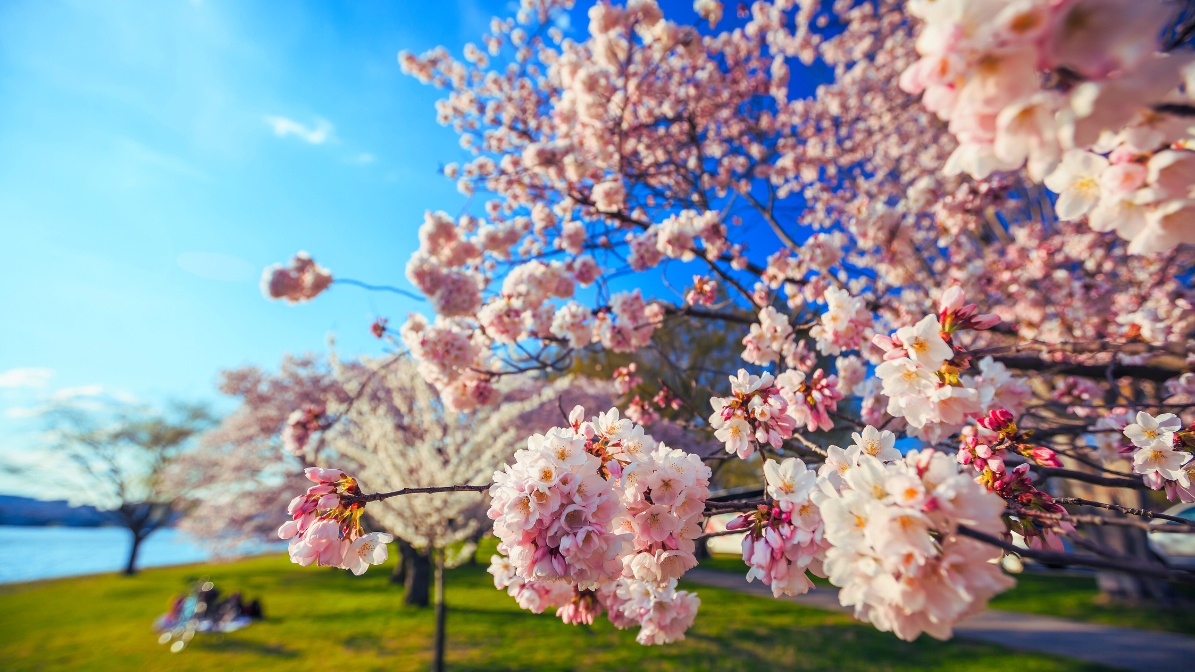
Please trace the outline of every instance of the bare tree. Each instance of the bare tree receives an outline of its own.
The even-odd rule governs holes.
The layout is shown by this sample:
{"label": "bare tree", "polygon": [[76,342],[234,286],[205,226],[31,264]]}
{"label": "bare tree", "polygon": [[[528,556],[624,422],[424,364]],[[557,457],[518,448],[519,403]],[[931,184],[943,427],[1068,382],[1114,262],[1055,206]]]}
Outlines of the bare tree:
{"label": "bare tree", "polygon": [[76,467],[81,486],[100,508],[111,508],[116,521],[131,533],[132,542],[124,574],[134,575],[140,546],[149,535],[169,523],[176,512],[184,494],[176,489],[163,487],[162,476],[170,461],[183,450],[194,436],[208,427],[212,419],[206,408],[200,405],[174,404],[163,410],[132,406],[115,409],[88,410],[71,406],[56,407],[47,413],[52,450],[66,457]]}

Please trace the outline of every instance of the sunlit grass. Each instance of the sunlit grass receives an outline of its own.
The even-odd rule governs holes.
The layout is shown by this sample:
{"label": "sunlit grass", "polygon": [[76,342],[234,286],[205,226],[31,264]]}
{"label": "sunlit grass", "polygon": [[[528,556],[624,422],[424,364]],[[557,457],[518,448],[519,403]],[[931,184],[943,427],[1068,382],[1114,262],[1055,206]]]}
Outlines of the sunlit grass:
{"label": "sunlit grass", "polygon": [[1063,574],[1047,572],[1026,572],[1017,576],[1017,587],[997,597],[991,604],[993,608],[1048,615],[1087,622],[1150,630],[1156,630],[1195,634],[1195,611],[1191,608],[1195,595],[1188,587],[1176,588],[1176,602],[1171,608],[1129,606],[1118,604],[1109,604],[1103,601],[1094,574]]}
{"label": "sunlit grass", "polygon": [[[1195,634],[1195,610],[1190,608],[1195,601],[1195,591],[1180,587],[1176,589],[1176,602],[1171,609],[1156,606],[1138,607],[1106,603],[1101,598],[1094,573],[1068,573],[1052,571],[1027,571],[1016,576],[1017,587],[996,597],[990,604],[992,608],[1004,610],[1047,615],[1079,621],[1133,628]],[[717,555],[702,562],[702,567],[737,573],[746,573],[740,556]],[[818,587],[831,587],[826,579],[813,578]]]}
{"label": "sunlit grass", "polygon": [[[434,626],[432,610],[402,607],[400,589],[388,583],[389,567],[376,568],[360,578],[338,570],[295,567],[283,556],[269,556],[226,564],[153,569],[131,578],[109,575],[0,586],[0,668],[7,670],[102,669],[121,670],[427,670]],[[926,639],[910,644],[852,621],[850,617],[705,587],[695,587],[703,601],[698,620],[685,642],[665,647],[639,647],[632,631],[620,632],[604,621],[590,628],[568,627],[549,615],[536,616],[519,610],[512,599],[494,589],[483,566],[466,566],[448,574],[449,670],[985,670],[1093,670],[1097,667],[1048,657],[1012,652],[999,647],[958,641],[942,643]],[[174,654],[158,643],[150,625],[191,578],[206,574],[225,592],[238,590],[265,603],[266,620],[229,635],[199,635],[182,653]]]}

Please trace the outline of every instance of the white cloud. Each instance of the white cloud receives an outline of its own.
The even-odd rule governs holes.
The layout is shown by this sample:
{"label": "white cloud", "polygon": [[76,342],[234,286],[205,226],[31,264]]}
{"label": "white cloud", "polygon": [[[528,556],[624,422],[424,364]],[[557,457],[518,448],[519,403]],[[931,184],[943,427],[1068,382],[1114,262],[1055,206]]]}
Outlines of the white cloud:
{"label": "white cloud", "polygon": [[0,388],[41,388],[46,386],[54,374],[54,370],[46,368],[22,367],[0,372]]}
{"label": "white cloud", "polygon": [[354,158],[354,162],[358,164],[363,165],[370,164],[376,161],[376,157],[372,154],[363,152],[359,154]]}
{"label": "white cloud", "polygon": [[286,137],[292,135],[305,142],[316,145],[323,144],[332,138],[334,127],[330,122],[321,118],[317,118],[314,126],[309,126],[285,117],[268,115],[263,118],[277,137]]}
{"label": "white cloud", "polygon": [[114,410],[121,406],[127,406],[142,403],[136,395],[120,390],[112,390],[100,384],[91,384],[54,390],[46,394],[44,390],[36,393],[32,399],[27,398],[22,400],[23,406],[10,406],[3,411],[3,416],[12,419],[27,419],[36,418],[56,409],[67,408],[91,412],[104,412]]}
{"label": "white cloud", "polygon": [[50,396],[51,400],[56,401],[66,401],[86,397],[98,397],[105,394],[104,386],[97,384],[81,386],[60,389],[53,392]]}

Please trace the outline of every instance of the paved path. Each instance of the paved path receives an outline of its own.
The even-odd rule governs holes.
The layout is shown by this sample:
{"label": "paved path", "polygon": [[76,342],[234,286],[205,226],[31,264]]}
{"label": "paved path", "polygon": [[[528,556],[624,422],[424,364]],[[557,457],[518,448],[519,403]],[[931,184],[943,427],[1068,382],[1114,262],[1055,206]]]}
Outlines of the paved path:
{"label": "paved path", "polygon": [[[1161,672],[1195,670],[1195,637],[1076,622],[1047,616],[994,610],[987,610],[956,625],[953,632],[959,637],[999,644],[1011,648],[1045,653],[1137,672]],[[758,582],[747,583],[743,575],[714,570],[696,568],[686,573],[684,579],[693,583],[771,597],[770,588]],[[825,610],[846,612],[851,610],[839,604],[836,590],[818,588],[805,595],[781,598],[802,605]]]}

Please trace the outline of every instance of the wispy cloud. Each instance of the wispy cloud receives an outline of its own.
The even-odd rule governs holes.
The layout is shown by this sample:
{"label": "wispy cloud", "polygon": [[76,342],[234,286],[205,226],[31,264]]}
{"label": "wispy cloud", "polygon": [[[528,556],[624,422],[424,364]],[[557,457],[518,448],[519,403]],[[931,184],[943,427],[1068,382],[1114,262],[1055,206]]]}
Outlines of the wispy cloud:
{"label": "wispy cloud", "polygon": [[360,165],[366,165],[374,163],[376,160],[375,156],[367,152],[363,152],[354,157],[353,162]]}
{"label": "wispy cloud", "polygon": [[47,393],[43,391],[23,400],[23,405],[6,407],[2,415],[12,419],[27,419],[36,418],[55,410],[69,408],[83,411],[98,412],[112,411],[122,406],[127,406],[142,403],[137,396],[121,390],[112,390],[98,383],[57,389]]}
{"label": "wispy cloud", "polygon": [[46,386],[55,373],[53,369],[43,368],[25,367],[23,368],[15,368],[0,372],[0,388],[41,388]]}
{"label": "wispy cloud", "polygon": [[87,385],[60,389],[53,392],[50,397],[52,401],[66,401],[80,398],[91,397],[97,397],[105,394],[105,388],[101,385],[95,384]]}
{"label": "wispy cloud", "polygon": [[321,118],[317,118],[313,126],[309,126],[286,117],[268,115],[263,118],[277,137],[287,137],[292,135],[305,142],[316,145],[324,144],[332,138],[334,129],[331,123]]}

